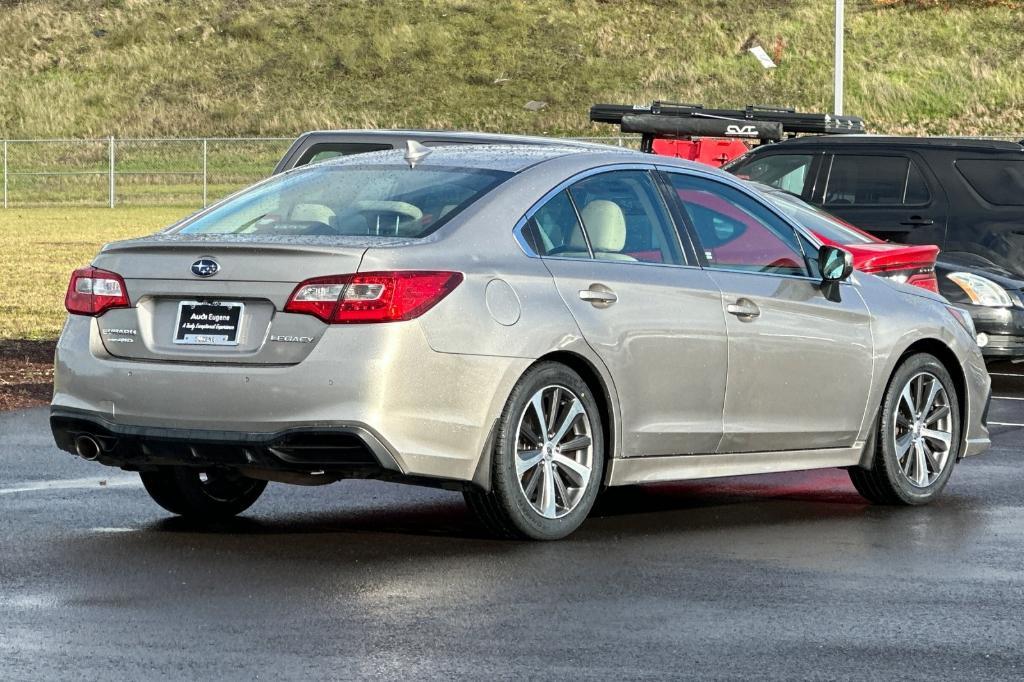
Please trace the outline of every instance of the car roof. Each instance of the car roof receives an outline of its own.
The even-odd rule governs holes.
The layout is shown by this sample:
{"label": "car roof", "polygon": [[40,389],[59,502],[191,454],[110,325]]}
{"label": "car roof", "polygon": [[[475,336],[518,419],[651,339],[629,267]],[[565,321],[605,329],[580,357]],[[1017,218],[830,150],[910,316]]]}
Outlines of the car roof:
{"label": "car roof", "polygon": [[[416,162],[416,167],[445,167],[474,168],[515,173],[547,161],[568,156],[592,156],[620,158],[625,157],[639,157],[638,161],[650,164],[652,160],[649,155],[627,149],[608,146],[597,148],[552,143],[547,145],[489,144],[455,145],[431,147],[428,154]],[[368,152],[334,158],[306,166],[300,166],[296,169],[331,166],[361,166],[407,164],[406,149],[397,148],[382,151]]]}
{"label": "car roof", "polygon": [[1024,148],[1019,142],[979,138],[947,137],[940,136],[926,137],[859,134],[849,135],[814,135],[792,138],[773,145],[763,145],[757,149],[778,148],[779,144],[787,147],[814,146],[861,145],[868,145],[960,149],[977,149],[1022,152]]}
{"label": "car roof", "polygon": [[341,130],[323,130],[309,131],[301,135],[299,139],[305,139],[311,137],[321,137],[333,140],[342,140],[347,137],[358,138],[363,141],[369,138],[375,138],[392,142],[411,139],[421,142],[459,142],[469,144],[516,144],[546,146],[554,145],[592,148],[605,148],[614,146],[603,143],[542,136],[538,136],[460,131],[409,129],[343,129]]}

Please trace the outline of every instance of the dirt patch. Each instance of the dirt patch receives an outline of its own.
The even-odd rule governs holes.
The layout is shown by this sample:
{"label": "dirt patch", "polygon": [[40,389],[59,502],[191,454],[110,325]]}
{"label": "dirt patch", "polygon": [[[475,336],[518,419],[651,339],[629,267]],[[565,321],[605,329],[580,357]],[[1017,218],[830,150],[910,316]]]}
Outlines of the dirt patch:
{"label": "dirt patch", "polygon": [[56,341],[0,340],[0,411],[18,409],[48,404],[52,394],[53,358]]}

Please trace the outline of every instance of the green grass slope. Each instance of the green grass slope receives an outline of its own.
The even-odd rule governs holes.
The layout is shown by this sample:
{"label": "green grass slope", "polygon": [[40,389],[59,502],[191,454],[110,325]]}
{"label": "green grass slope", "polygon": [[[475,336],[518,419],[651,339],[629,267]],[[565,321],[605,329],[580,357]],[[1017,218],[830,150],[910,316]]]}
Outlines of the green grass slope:
{"label": "green grass slope", "polygon": [[[251,2],[240,0],[122,0],[118,1],[0,0],[0,137],[104,136],[274,135],[321,127],[406,126],[581,134],[612,132],[587,123],[587,108],[595,101],[643,102],[660,99],[722,105],[783,104],[816,111],[831,108],[832,6],[831,0],[395,0],[343,0]],[[875,131],[975,134],[1024,133],[1024,9],[1019,1],[848,0],[847,112],[865,116]],[[779,59],[779,69],[765,72],[741,47],[753,36]],[[547,102],[540,112],[523,109],[530,99]]]}

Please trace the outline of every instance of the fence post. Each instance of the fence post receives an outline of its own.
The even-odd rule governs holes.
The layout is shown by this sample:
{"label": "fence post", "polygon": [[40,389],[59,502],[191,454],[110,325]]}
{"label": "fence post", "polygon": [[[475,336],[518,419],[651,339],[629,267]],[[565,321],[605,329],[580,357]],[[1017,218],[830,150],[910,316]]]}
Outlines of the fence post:
{"label": "fence post", "polygon": [[202,179],[203,185],[202,189],[203,197],[203,207],[206,208],[208,203],[208,176],[207,172],[208,154],[208,140],[204,137],[202,148]]}
{"label": "fence post", "polygon": [[8,208],[8,142],[5,138],[3,142],[3,208]]}
{"label": "fence post", "polygon": [[113,209],[115,206],[115,140],[113,134],[109,138],[109,160],[108,164],[109,172],[109,208]]}

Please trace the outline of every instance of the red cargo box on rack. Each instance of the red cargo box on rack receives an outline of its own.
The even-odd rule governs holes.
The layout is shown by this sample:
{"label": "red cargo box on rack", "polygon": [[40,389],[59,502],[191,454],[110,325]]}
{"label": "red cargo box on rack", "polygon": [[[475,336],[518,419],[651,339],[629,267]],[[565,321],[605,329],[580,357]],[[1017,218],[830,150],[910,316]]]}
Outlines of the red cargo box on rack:
{"label": "red cargo box on rack", "polygon": [[655,138],[653,142],[653,152],[656,154],[695,161],[718,167],[748,151],[749,147],[742,140],[728,139],[699,138],[691,140]]}

